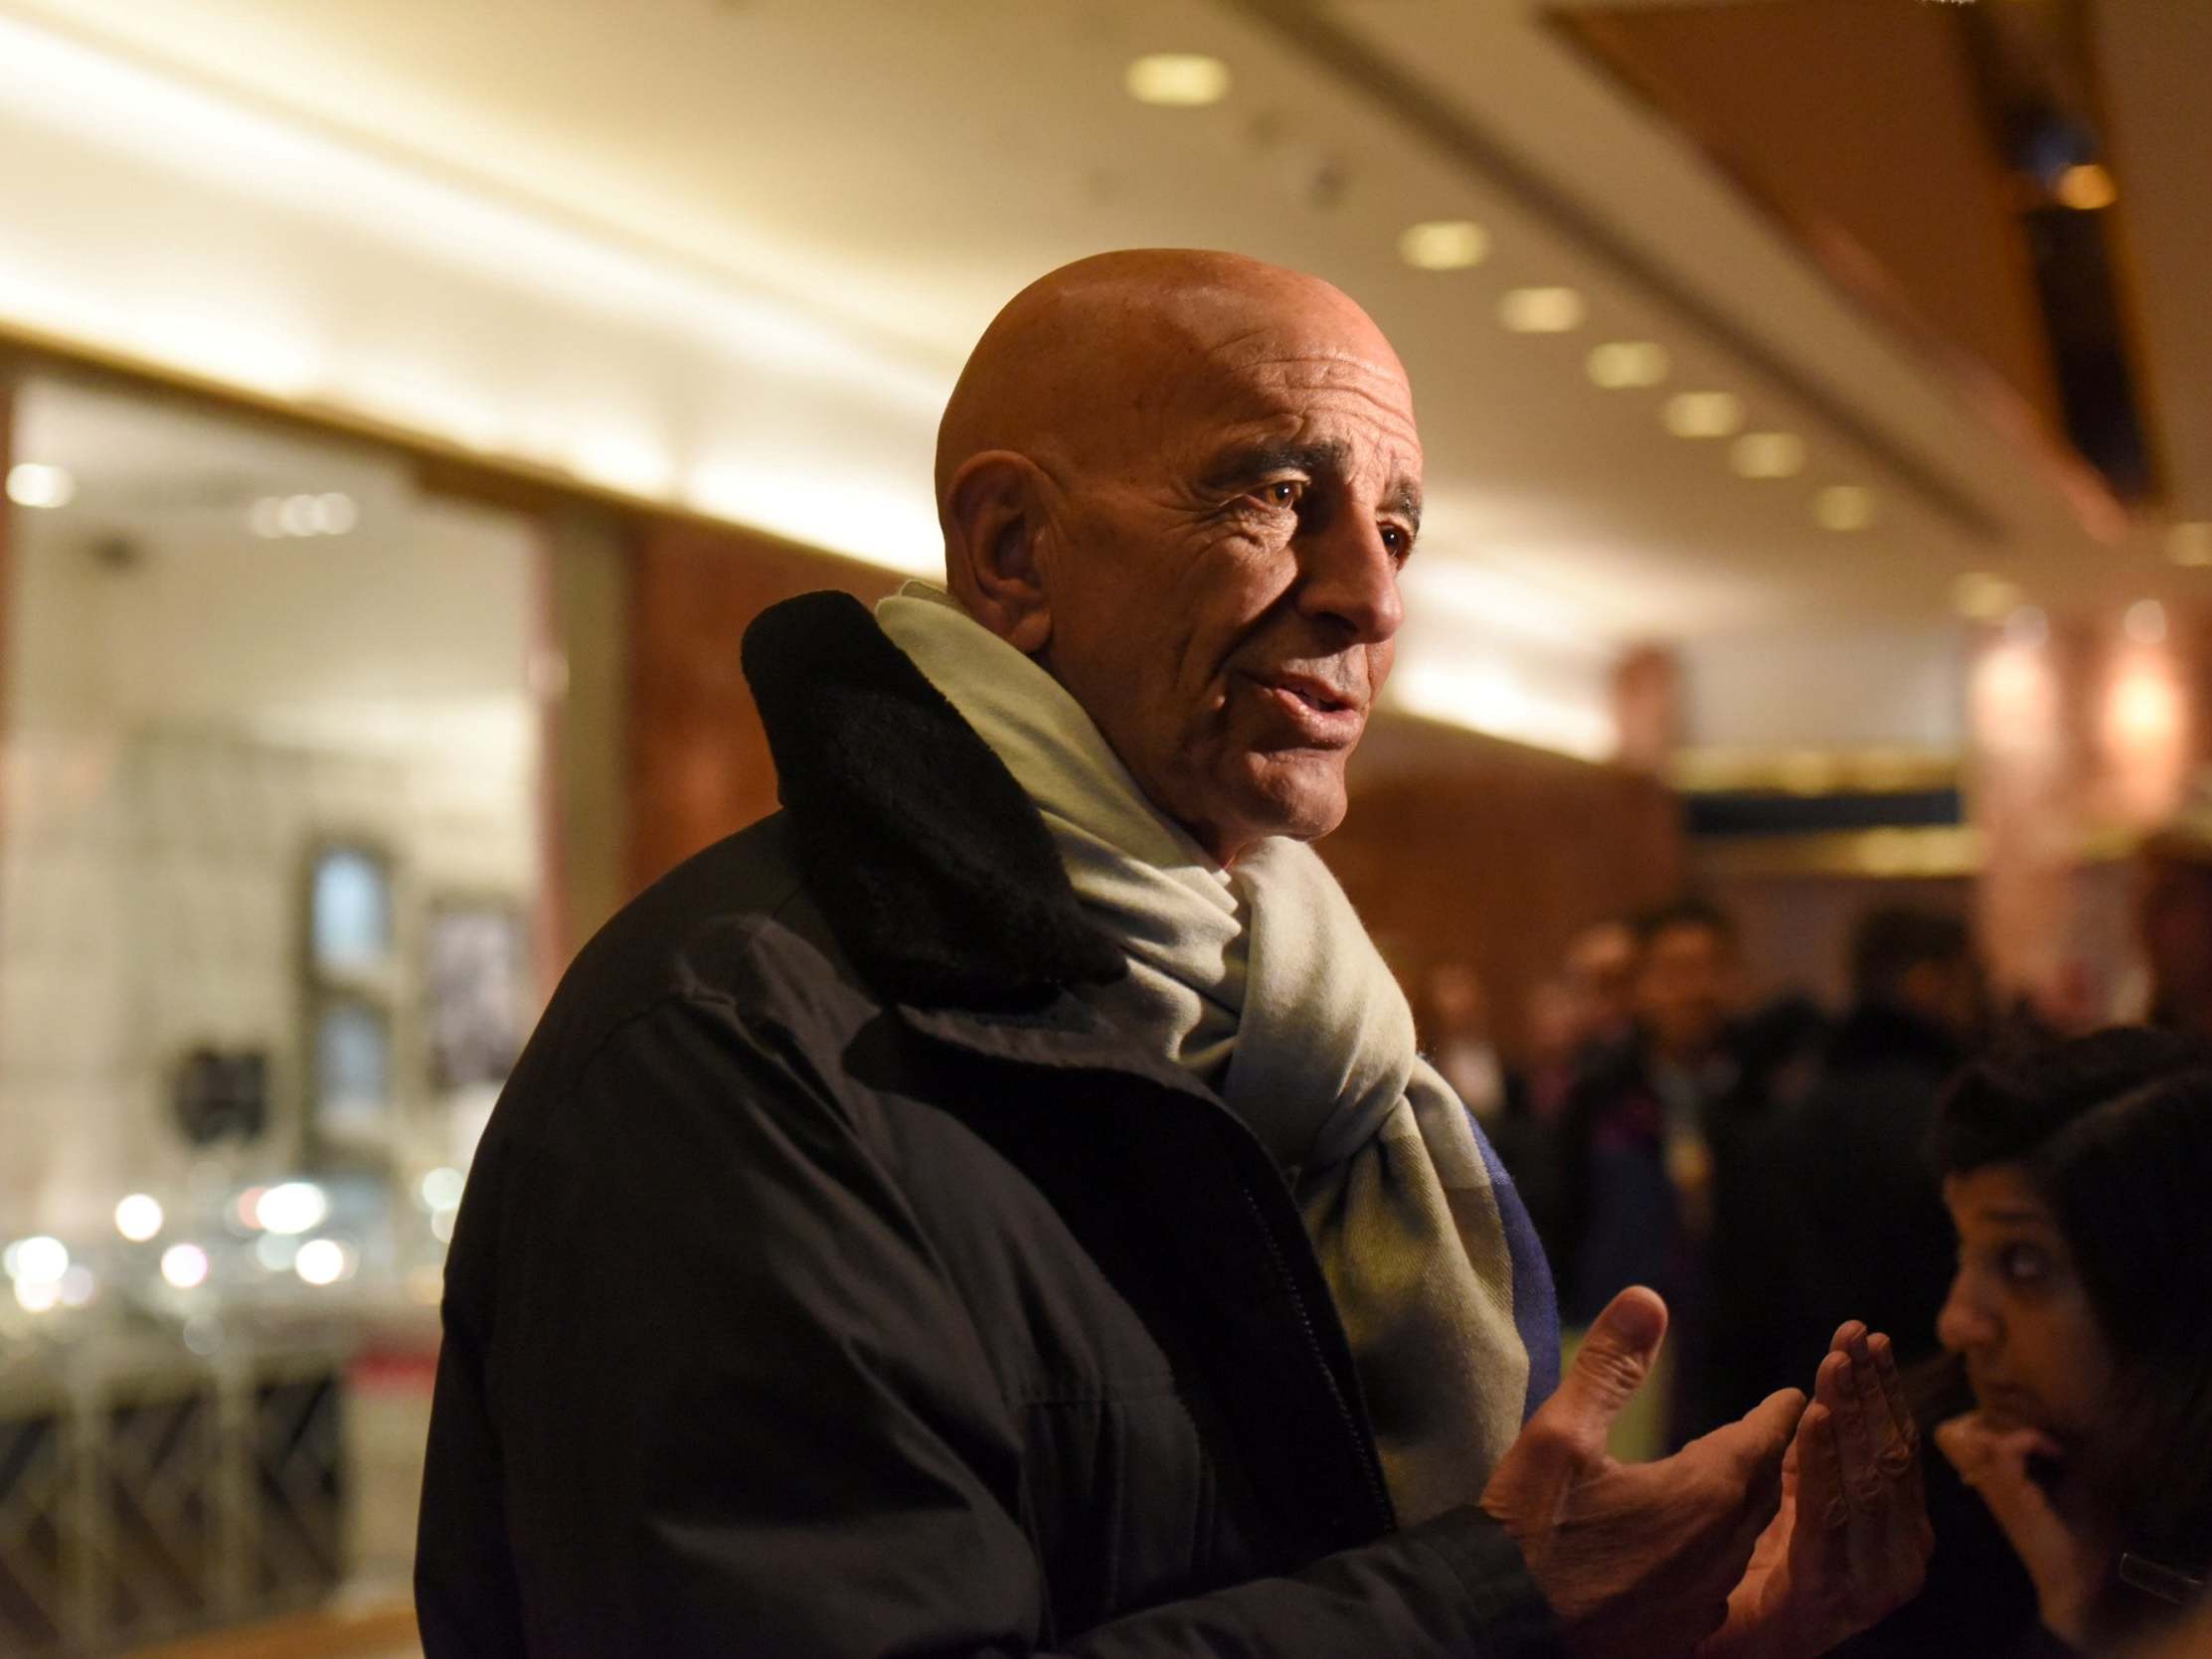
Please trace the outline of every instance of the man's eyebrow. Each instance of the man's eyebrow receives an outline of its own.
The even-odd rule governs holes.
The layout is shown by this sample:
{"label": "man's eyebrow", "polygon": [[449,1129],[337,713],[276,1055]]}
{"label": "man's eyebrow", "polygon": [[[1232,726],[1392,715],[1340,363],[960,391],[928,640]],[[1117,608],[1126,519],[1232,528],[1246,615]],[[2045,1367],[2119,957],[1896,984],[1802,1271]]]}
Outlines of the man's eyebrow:
{"label": "man's eyebrow", "polygon": [[1339,441],[1307,444],[1283,443],[1259,443],[1234,448],[1216,459],[1204,480],[1209,487],[1230,488],[1257,482],[1276,474],[1295,471],[1313,474],[1340,471],[1349,453],[1348,446]]}
{"label": "man's eyebrow", "polygon": [[[1342,471],[1349,454],[1349,446],[1339,440],[1309,444],[1255,444],[1236,448],[1217,458],[1203,480],[1206,487],[1215,490],[1235,489],[1285,472],[1301,472],[1314,475]],[[1419,487],[1410,480],[1402,478],[1394,483],[1390,495],[1392,504],[1405,515],[1417,531],[1421,525],[1422,499]]]}

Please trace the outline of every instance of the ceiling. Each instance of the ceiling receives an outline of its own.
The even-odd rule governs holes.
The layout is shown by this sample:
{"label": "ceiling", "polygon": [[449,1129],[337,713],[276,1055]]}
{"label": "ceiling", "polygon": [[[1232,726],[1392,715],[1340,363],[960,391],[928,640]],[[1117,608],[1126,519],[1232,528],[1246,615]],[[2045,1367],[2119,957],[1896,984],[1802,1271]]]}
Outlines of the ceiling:
{"label": "ceiling", "polygon": [[[1993,571],[2051,605],[2117,605],[2150,593],[2183,598],[2212,573],[2174,570],[2158,556],[2162,524],[2118,518],[2051,441],[1837,282],[1691,142],[1523,0],[0,0],[10,12],[497,197],[732,291],[771,296],[947,388],[968,343],[1012,291],[1060,261],[1114,245],[1224,246],[1323,273],[1368,305],[1411,366],[1429,451],[1431,522],[1419,571],[1443,611],[1503,612],[1563,640],[1677,639],[1946,615],[1959,575]],[[2163,212],[2136,216],[2148,345],[2175,507],[2212,517],[2206,323],[2185,279],[2209,216],[2178,234]],[[2205,191],[2206,165],[2184,142],[2179,41],[2130,38],[2130,70],[2156,94],[2114,107],[2121,168],[2172,203]],[[1796,432],[1808,450],[1799,476],[1750,482],[1731,473],[1726,442],[1672,437],[1659,419],[1668,393],[1702,388],[1736,393],[1754,428]],[[1232,67],[1231,95],[1206,109],[1148,108],[1120,89],[1126,61],[1159,50],[1213,53]],[[1407,224],[1460,217],[1487,227],[1493,252],[1469,271],[1415,271],[1395,251]],[[1497,324],[1500,295],[1521,284],[1570,284],[1586,297],[1588,319],[1571,334],[1514,335]],[[1598,391],[1582,368],[1592,345],[1621,338],[1662,343],[1673,367],[1657,389]],[[1840,534],[1812,522],[1813,492],[1836,483],[1873,491],[1873,526]],[[2114,0],[2131,21],[2165,0]]]}

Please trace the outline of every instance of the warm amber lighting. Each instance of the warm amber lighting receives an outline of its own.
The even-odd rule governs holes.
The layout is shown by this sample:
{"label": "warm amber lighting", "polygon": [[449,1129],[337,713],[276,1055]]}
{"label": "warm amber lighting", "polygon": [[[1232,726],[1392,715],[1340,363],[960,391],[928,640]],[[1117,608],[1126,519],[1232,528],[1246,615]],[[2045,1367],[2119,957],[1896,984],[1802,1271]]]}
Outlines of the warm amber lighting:
{"label": "warm amber lighting", "polygon": [[1787,752],[1778,760],[1777,777],[1783,788],[1791,794],[1813,796],[1825,795],[1834,788],[1840,768],[1835,757],[1818,749],[1799,749]]}
{"label": "warm amber lighting", "polygon": [[2108,169],[2098,163],[2082,163],[2067,168],[2060,176],[2052,193],[2063,206],[2079,211],[2098,211],[2111,206],[2117,199],[2117,185]]}
{"label": "warm amber lighting", "polygon": [[1959,613],[1977,621],[1992,622],[2002,617],[2020,603],[2021,592],[2015,583],[1987,573],[1969,573],[1957,579],[1953,587],[1954,604]]}
{"label": "warm amber lighting", "polygon": [[1853,532],[1865,529],[1872,523],[1875,515],[1874,497],[1871,491],[1857,485],[1832,485],[1819,490],[1813,499],[1812,516],[1821,528],[1837,532]]}
{"label": "warm amber lighting", "polygon": [[2004,625],[2004,636],[2008,644],[2032,650],[2043,646],[2049,639],[2049,624],[2047,615],[2042,609],[2029,605],[2019,607],[2008,616]]}
{"label": "warm amber lighting", "polygon": [[2154,823],[2169,815],[2184,789],[2187,770],[2187,720],[2182,690],[2169,655],[2154,643],[2139,640],[2123,650],[2107,689],[2102,715],[2108,796],[2126,820],[2139,826]]}
{"label": "warm amber lighting", "polygon": [[1805,459],[1805,446],[1801,438],[1788,431],[1749,432],[1737,439],[1731,448],[1731,464],[1738,474],[1749,479],[1769,479],[1792,476],[1802,469]]}
{"label": "warm amber lighting", "polygon": [[2157,599],[2143,599],[2131,604],[2125,613],[2123,626],[2127,636],[2137,644],[2154,645],[2164,641],[2167,631],[2167,620],[2163,605]]}
{"label": "warm amber lighting", "polygon": [[1228,94],[1231,72],[1223,61],[1206,55],[1165,53],[1142,56],[1129,63],[1124,75],[1124,87],[1131,96],[1145,103],[1164,106],[1193,107],[1216,103]]}
{"label": "warm amber lighting", "polygon": [[2177,523],[2168,532],[2166,543],[2167,558],[2175,565],[2186,567],[2212,566],[2212,522]]}
{"label": "warm amber lighting", "polygon": [[76,495],[76,484],[73,475],[63,467],[33,462],[22,462],[13,466],[6,476],[6,493],[9,500],[20,506],[33,509],[54,509],[66,506]]}
{"label": "warm amber lighting", "polygon": [[1668,430],[1675,435],[1687,438],[1726,437],[1738,430],[1744,420],[1741,401],[1727,392],[1683,392],[1671,397],[1664,407],[1663,419]]}
{"label": "warm amber lighting", "polygon": [[1583,322],[1586,308],[1582,296],[1575,289],[1562,286],[1517,288],[1509,291],[1500,300],[1499,317],[1504,328],[1517,333],[1554,333],[1571,331]]}
{"label": "warm amber lighting", "polygon": [[1478,264],[1488,253],[1490,243],[1488,232],[1479,224],[1465,220],[1421,222],[1408,227],[1400,236],[1398,246],[1403,260],[1417,268],[1436,271],[1463,269]]}
{"label": "warm amber lighting", "polygon": [[1664,348],[1656,343],[1641,341],[1617,341],[1605,343],[1593,348],[1586,362],[1587,373],[1594,384],[1604,389],[1629,389],[1650,387],[1664,381],[1669,369],[1669,358]]}

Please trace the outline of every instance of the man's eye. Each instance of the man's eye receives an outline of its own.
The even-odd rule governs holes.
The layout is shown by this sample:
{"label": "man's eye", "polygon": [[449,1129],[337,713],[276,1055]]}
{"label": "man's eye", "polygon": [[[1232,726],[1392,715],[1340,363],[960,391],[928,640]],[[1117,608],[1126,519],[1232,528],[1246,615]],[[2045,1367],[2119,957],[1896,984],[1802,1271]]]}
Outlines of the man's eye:
{"label": "man's eye", "polygon": [[2051,1262],[2047,1252],[2035,1245],[2022,1244],[2007,1246],[1999,1253],[1999,1263],[2002,1274],[2008,1281],[2023,1284],[2039,1283],[2048,1278],[2051,1271]]}
{"label": "man's eye", "polygon": [[1401,563],[1412,553],[1413,537],[1400,526],[1387,525],[1382,528],[1381,536],[1385,546]]}
{"label": "man's eye", "polygon": [[1300,480],[1282,479],[1270,482],[1263,486],[1258,493],[1267,504],[1277,508],[1294,506],[1304,494],[1304,485]]}

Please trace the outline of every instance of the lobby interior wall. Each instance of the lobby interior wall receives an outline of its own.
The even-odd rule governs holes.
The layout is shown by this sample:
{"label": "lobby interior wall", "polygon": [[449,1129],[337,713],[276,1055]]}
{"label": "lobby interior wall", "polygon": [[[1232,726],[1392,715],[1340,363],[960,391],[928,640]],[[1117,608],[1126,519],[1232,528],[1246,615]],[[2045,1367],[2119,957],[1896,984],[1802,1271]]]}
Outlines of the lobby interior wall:
{"label": "lobby interior wall", "polygon": [[1416,980],[1437,964],[1457,961],[1472,965],[1489,999],[1497,1038],[1509,1056],[1519,1050],[1528,994],[1558,969],[1565,945],[1579,927],[1667,900],[1684,879],[1685,845],[1678,799],[1664,783],[1621,767],[1595,764],[1442,726],[1395,722],[1368,738],[1382,763],[1353,770],[1350,808],[1342,827],[1316,845],[1403,979]]}
{"label": "lobby interior wall", "polygon": [[692,522],[653,519],[638,529],[632,575],[630,673],[626,727],[628,836],[624,862],[629,892],[639,891],[688,855],[776,810],[776,786],[766,739],[741,668],[740,645],[745,628],[760,611],[782,599],[825,587],[838,587],[872,603],[899,585],[899,576],[776,541]]}

